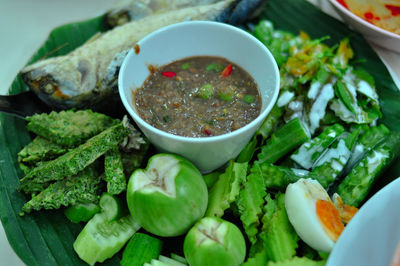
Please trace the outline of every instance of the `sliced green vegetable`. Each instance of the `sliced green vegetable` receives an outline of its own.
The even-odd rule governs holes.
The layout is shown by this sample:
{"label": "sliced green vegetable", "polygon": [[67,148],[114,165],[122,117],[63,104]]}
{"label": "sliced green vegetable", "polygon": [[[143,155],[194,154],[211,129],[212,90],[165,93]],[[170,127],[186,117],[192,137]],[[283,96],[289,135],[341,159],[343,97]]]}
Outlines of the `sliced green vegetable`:
{"label": "sliced green vegetable", "polygon": [[141,233],[135,233],[129,241],[122,254],[121,266],[143,266],[144,263],[150,263],[152,259],[155,259],[159,257],[163,243],[162,241],[154,237]]}
{"label": "sliced green vegetable", "polygon": [[222,173],[217,171],[204,175],[203,176],[204,180],[207,186],[208,190],[210,190],[217,181],[218,181],[219,177]]}
{"label": "sliced green vegetable", "polygon": [[291,224],[288,218],[285,207],[285,194],[277,194],[275,200],[271,199],[269,193],[266,197],[266,204],[264,207],[264,215],[262,219],[263,226],[262,227],[262,232],[260,233],[260,237],[263,241],[268,258],[273,261],[283,261],[292,258],[296,253],[297,243],[299,238]]}
{"label": "sliced green vegetable", "polygon": [[357,207],[364,201],[373,184],[382,172],[390,166],[391,162],[400,154],[400,133],[396,132],[391,132],[387,138],[367,153],[365,157],[357,164],[338,186],[337,192],[340,196],[345,204]]}
{"label": "sliced green vegetable", "polygon": [[295,118],[284,125],[275,131],[267,141],[265,145],[261,147],[261,151],[258,155],[258,163],[268,162],[269,163],[273,163],[277,161],[285,155],[298,147],[309,139],[308,133],[303,126],[298,118]]}
{"label": "sliced green vegetable", "polygon": [[25,119],[28,121],[27,128],[28,130],[53,142],[63,146],[70,147],[78,146],[86,140],[98,134],[107,128],[116,124],[117,121],[103,114],[97,113],[90,110],[81,110],[77,111],[70,110],[58,112],[53,111],[49,114],[36,114]]}
{"label": "sliced green vegetable", "polygon": [[255,244],[257,240],[258,226],[260,223],[260,218],[262,214],[262,208],[264,204],[264,198],[266,195],[266,187],[264,179],[262,175],[261,170],[258,164],[254,164],[252,168],[251,173],[247,178],[247,182],[245,182],[244,187],[240,192],[237,202],[236,200],[239,211],[241,220],[246,233],[251,243]]}
{"label": "sliced green vegetable", "polygon": [[104,160],[105,180],[107,183],[107,191],[111,194],[118,194],[125,190],[126,190],[127,181],[124,174],[123,167],[122,159],[117,146],[114,147],[105,154]]}
{"label": "sliced green vegetable", "polygon": [[266,265],[268,260],[267,253],[265,249],[262,250],[262,251],[255,254],[254,257],[249,257],[245,263],[244,262],[243,266],[259,266]]}
{"label": "sliced green vegetable", "polygon": [[[267,188],[282,191],[284,192],[288,184],[296,182],[300,178],[292,169],[282,166],[276,166],[272,164],[268,163],[259,164],[260,169],[259,173],[261,173],[264,179],[265,185]],[[252,170],[256,169],[253,166]]]}
{"label": "sliced green vegetable", "polygon": [[171,258],[165,257],[167,256],[160,255],[158,259],[159,261],[171,266],[186,266],[187,264],[181,262],[173,259]]}
{"label": "sliced green vegetable", "polygon": [[352,112],[355,116],[357,115],[354,106],[357,104],[356,101],[351,93],[348,89],[346,85],[342,82],[338,80],[335,84],[334,87],[336,96],[337,96],[350,112]]}
{"label": "sliced green vegetable", "polygon": [[289,157],[305,169],[311,169],[314,163],[319,159],[322,154],[333,142],[338,136],[344,132],[344,128],[339,124],[334,124],[334,125],[327,127],[321,134],[314,138],[302,144],[299,149],[298,149]]}
{"label": "sliced green vegetable", "polygon": [[358,136],[360,132],[360,128],[359,130],[355,130],[351,133],[345,132],[338,137],[335,141],[319,159],[314,165],[312,171],[307,176],[307,177],[315,179],[326,189],[341,173],[349,159],[353,148]]}
{"label": "sliced green vegetable", "polygon": [[224,173],[220,175],[217,181],[214,185],[209,192],[208,207],[205,216],[211,216],[222,217],[225,210],[229,208],[230,204],[235,201],[239,194],[240,189],[242,185],[246,179],[248,163],[238,163],[230,161],[229,165]]}
{"label": "sliced green vegetable", "polygon": [[364,155],[376,145],[382,141],[383,141],[386,136],[391,132],[385,125],[381,124],[378,126],[368,127],[366,131],[359,137],[353,150],[350,158],[344,170],[344,174],[348,174],[353,167],[362,159]]}
{"label": "sliced green vegetable", "polygon": [[81,171],[109,150],[118,145],[129,133],[128,129],[125,128],[122,123],[121,123],[109,128],[97,135],[93,137],[83,144],[76,148],[71,150],[63,155],[54,160],[44,163],[30,171],[25,177],[20,180],[21,186],[23,189],[29,185],[29,181],[36,183],[45,183],[49,181],[53,181],[60,180],[67,176],[71,176],[76,174]]}
{"label": "sliced green vegetable", "polygon": [[187,264],[187,262],[185,258],[174,253],[171,253],[171,258],[184,264]]}
{"label": "sliced green vegetable", "polygon": [[51,184],[45,189],[38,194],[32,197],[33,198],[23,205],[22,210],[23,212],[28,213],[33,210],[50,209],[57,209],[63,206],[73,205],[77,203],[97,203],[99,199],[98,193],[101,186],[100,184],[101,178],[94,166],[91,166],[86,168],[75,176],[69,177]]}
{"label": "sliced green vegetable", "polygon": [[126,208],[119,198],[116,197],[116,196],[109,193],[103,193],[100,198],[99,205],[101,209],[101,212],[106,221],[114,221],[120,218],[125,215],[126,215],[126,211],[124,211],[124,207]]}
{"label": "sliced green vegetable", "polygon": [[35,164],[40,161],[49,160],[54,158],[67,152],[67,149],[60,146],[60,145],[53,143],[42,137],[37,136],[27,145],[18,153],[18,161],[27,164]]}
{"label": "sliced green vegetable", "polygon": [[256,150],[257,145],[258,143],[257,138],[255,135],[246,145],[242,150],[236,159],[237,162],[240,163],[249,162],[252,158]]}
{"label": "sliced green vegetable", "polygon": [[294,256],[294,257],[287,259],[283,261],[275,262],[271,262],[273,261],[268,262],[267,266],[295,266],[293,265],[300,266],[325,266],[326,264],[326,260],[315,261],[310,259],[306,257],[300,257]]}
{"label": "sliced green vegetable", "polygon": [[107,259],[112,257],[118,252],[140,227],[140,225],[129,215],[121,218],[115,221],[107,221],[103,215],[101,213],[97,214],[90,220],[79,234],[73,245],[75,251],[82,260],[91,265],[93,265],[97,262],[103,262]]}
{"label": "sliced green vegetable", "polygon": [[280,108],[276,105],[274,105],[274,106],[269,114],[260,127],[256,132],[255,136],[261,136],[264,140],[268,138],[270,135],[275,129],[279,121],[283,114],[282,109]]}
{"label": "sliced green vegetable", "polygon": [[77,203],[75,204],[70,206],[63,211],[65,215],[71,222],[75,223],[86,222],[90,220],[96,213],[100,212],[100,208],[97,204],[91,203]]}

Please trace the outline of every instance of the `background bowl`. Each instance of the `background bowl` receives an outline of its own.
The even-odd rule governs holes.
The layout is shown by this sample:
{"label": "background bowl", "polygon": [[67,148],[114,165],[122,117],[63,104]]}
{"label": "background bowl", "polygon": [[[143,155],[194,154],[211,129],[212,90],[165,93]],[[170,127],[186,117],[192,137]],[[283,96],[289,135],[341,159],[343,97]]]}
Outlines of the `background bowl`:
{"label": "background bowl", "polygon": [[379,191],[364,204],[345,228],[335,245],[327,261],[327,266],[334,266],[338,265],[343,266],[361,265],[365,266],[386,265],[391,265],[390,263],[400,242],[400,178],[397,178]]}
{"label": "background bowl", "polygon": [[374,25],[359,17],[346,8],[342,5],[336,0],[329,0],[333,7],[337,10],[339,14],[345,22],[357,31],[364,35],[365,38],[377,45],[384,48],[400,53],[400,35],[394,33],[383,29]]}
{"label": "background bowl", "polygon": [[[181,155],[192,161],[202,172],[209,172],[223,165],[229,160],[237,156],[264,120],[276,101],[279,91],[279,71],[273,56],[263,44],[250,34],[238,28],[223,23],[203,21],[192,21],[179,23],[162,28],[150,34],[138,42],[141,51],[137,53],[132,49],[126,57],[121,67],[118,82],[121,99],[126,109],[143,132],[160,151],[174,153]],[[132,93],[140,87],[149,74],[148,65],[164,65],[178,59],[198,55],[221,56],[245,69],[257,82],[262,100],[262,109],[260,115],[250,123],[239,129],[223,135],[199,138],[177,136],[163,131],[151,126],[139,117],[132,102]]]}

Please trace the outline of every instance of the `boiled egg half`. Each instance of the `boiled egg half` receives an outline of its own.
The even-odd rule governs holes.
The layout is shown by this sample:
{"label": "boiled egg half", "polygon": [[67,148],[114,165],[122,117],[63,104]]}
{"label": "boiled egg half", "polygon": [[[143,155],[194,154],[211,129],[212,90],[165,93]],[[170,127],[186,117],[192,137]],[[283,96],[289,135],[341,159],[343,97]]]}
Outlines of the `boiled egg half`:
{"label": "boiled egg half", "polygon": [[324,188],[320,184],[318,181],[311,179],[303,179],[303,178],[287,186],[285,197],[285,205],[288,217],[295,230],[302,240],[314,249],[325,252],[330,252],[344,228],[344,225],[337,209]]}

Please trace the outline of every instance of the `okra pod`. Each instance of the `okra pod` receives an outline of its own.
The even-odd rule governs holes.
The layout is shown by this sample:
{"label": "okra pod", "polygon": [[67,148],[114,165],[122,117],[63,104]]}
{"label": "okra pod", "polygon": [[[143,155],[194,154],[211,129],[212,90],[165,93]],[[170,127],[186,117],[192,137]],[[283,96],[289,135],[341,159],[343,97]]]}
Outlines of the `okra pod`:
{"label": "okra pod", "polygon": [[384,140],[384,138],[391,132],[385,125],[381,124],[379,126],[369,127],[359,138],[353,150],[350,158],[344,170],[344,174],[348,174],[353,167],[361,160],[364,155],[376,145],[380,142]]}
{"label": "okra pod", "polygon": [[287,154],[308,140],[309,136],[307,130],[303,126],[298,118],[295,118],[290,121],[275,131],[267,141],[265,145],[261,147],[261,151],[258,155],[258,159],[257,163],[262,163],[266,162],[270,163],[274,163]]}
{"label": "okra pod", "polygon": [[336,178],[342,171],[349,159],[351,154],[351,151],[359,134],[360,130],[356,130],[351,133],[345,132],[339,136],[323,156],[317,161],[313,167],[313,171],[308,174],[307,177],[312,178],[318,180],[321,185],[326,189]]}
{"label": "okra pod", "polygon": [[288,184],[296,182],[297,180],[301,178],[300,176],[296,175],[296,173],[291,169],[286,167],[280,166],[276,166],[272,164],[268,163],[264,163],[259,165],[263,177],[265,182],[265,186],[270,189],[285,191],[286,188]]}
{"label": "okra pod", "polygon": [[301,166],[305,169],[310,169],[313,165],[327,148],[331,145],[338,136],[344,132],[344,128],[339,124],[334,124],[334,125],[327,127],[321,134],[314,138],[308,141],[301,145],[299,149],[290,156],[290,158]]}
{"label": "okra pod", "polygon": [[400,153],[400,133],[396,132],[391,132],[386,139],[371,150],[365,156],[351,171],[338,186],[337,192],[340,196],[345,204],[358,207],[366,197],[372,186],[379,176],[391,163]]}

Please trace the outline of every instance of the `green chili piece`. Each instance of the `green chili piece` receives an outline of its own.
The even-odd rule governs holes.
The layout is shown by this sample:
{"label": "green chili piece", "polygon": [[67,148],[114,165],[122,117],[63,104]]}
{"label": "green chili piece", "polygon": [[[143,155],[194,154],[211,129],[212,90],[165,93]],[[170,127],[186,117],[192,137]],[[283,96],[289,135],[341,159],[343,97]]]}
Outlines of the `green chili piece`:
{"label": "green chili piece", "polygon": [[223,67],[221,64],[217,63],[212,63],[208,65],[207,64],[206,70],[209,71],[213,71],[218,72],[222,71]]}
{"label": "green chili piece", "polygon": [[185,63],[181,65],[181,69],[184,70],[186,70],[190,68],[190,64],[189,63]]}
{"label": "green chili piece", "polygon": [[250,95],[246,95],[243,97],[243,101],[246,103],[250,104],[254,102],[254,96]]}
{"label": "green chili piece", "polygon": [[229,93],[219,93],[219,98],[224,101],[228,102],[232,101],[233,97],[233,95]]}
{"label": "green chili piece", "polygon": [[202,99],[206,100],[212,98],[214,95],[214,87],[210,84],[208,83],[204,85],[200,88],[200,95]]}

